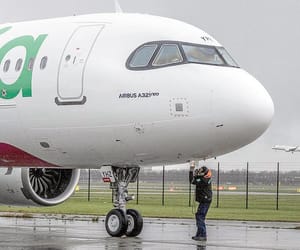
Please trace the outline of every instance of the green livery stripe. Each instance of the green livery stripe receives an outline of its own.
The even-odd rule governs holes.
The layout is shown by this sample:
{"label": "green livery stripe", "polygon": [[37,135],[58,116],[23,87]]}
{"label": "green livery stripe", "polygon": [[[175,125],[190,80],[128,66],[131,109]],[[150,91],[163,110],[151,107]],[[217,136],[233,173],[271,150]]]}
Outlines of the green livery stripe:
{"label": "green livery stripe", "polygon": [[12,28],[13,27],[7,27],[0,29],[0,35],[6,32]]}
{"label": "green livery stripe", "polygon": [[[17,37],[9,41],[5,44],[0,47],[0,63],[2,63],[6,55],[12,50],[17,47],[24,47],[26,50],[26,56],[24,59],[23,67],[19,76],[14,83],[10,84],[6,84],[4,80],[5,76],[4,74],[4,79],[0,79],[0,99],[12,99],[16,97],[21,93],[22,97],[32,97],[32,70],[28,68],[29,61],[36,58],[41,46],[45,40],[47,36],[46,34],[42,34],[35,38],[32,36],[28,35]],[[8,27],[0,29],[0,35],[6,32],[13,27]]]}

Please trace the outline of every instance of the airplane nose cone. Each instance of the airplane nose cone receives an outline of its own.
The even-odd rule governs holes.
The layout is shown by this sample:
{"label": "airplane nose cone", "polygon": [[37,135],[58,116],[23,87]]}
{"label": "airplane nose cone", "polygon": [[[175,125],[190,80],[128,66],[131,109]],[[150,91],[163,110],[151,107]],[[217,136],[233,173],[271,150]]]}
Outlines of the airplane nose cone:
{"label": "airplane nose cone", "polygon": [[215,110],[216,112],[217,123],[215,137],[216,135],[216,146],[217,152],[226,153],[242,147],[252,142],[262,135],[270,125],[274,114],[274,104],[269,94],[260,82],[243,70],[240,70],[235,72],[228,77],[227,88],[224,87],[222,92],[219,92],[218,98],[223,99]]}
{"label": "airplane nose cone", "polygon": [[263,88],[261,95],[262,95],[261,99],[261,103],[258,105],[260,106],[259,113],[257,116],[261,124],[263,131],[264,132],[270,125],[274,115],[274,104],[272,99],[268,92],[264,89]]}
{"label": "airplane nose cone", "polygon": [[242,107],[244,107],[244,115],[242,116],[244,120],[241,125],[244,125],[248,132],[250,137],[251,136],[255,139],[265,132],[270,125],[274,115],[274,104],[269,94],[260,82],[258,82],[255,78],[248,74],[245,78],[246,78],[244,83],[245,87],[241,94],[242,99],[244,100],[240,103],[243,103]]}

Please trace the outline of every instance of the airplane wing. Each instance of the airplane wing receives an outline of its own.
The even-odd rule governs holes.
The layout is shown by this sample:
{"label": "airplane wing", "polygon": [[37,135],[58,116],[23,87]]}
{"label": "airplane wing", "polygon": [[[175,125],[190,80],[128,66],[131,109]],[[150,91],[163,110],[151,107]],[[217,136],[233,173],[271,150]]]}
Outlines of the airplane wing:
{"label": "airplane wing", "polygon": [[298,146],[292,146],[280,145],[276,145],[272,147],[272,149],[277,150],[281,150],[287,152],[300,152],[300,147]]}

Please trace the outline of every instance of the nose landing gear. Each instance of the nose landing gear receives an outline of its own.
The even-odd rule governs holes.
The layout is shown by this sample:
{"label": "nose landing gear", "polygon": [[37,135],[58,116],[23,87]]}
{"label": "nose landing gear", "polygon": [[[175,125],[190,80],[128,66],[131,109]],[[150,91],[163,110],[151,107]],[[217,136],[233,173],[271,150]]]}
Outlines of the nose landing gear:
{"label": "nose landing gear", "polygon": [[139,172],[140,168],[137,166],[113,167],[107,166],[100,169],[103,180],[110,183],[110,187],[113,191],[114,206],[115,208],[108,213],[106,217],[105,224],[106,230],[108,234],[114,237],[120,237],[124,235],[130,237],[134,237],[140,234],[142,230],[143,226],[143,219],[139,212],[133,209],[126,209],[126,203],[135,197],[128,195],[128,190],[127,188],[130,182],[136,182]]}

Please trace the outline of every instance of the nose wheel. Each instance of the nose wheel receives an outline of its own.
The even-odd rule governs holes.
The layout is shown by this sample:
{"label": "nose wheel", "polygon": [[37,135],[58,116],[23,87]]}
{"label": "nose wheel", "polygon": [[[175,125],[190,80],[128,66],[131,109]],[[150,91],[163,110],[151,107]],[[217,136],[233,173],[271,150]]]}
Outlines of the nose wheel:
{"label": "nose wheel", "polygon": [[128,226],[126,232],[126,236],[130,237],[134,237],[139,235],[141,232],[143,228],[143,219],[139,212],[136,210],[132,209],[128,209],[127,212],[127,216]]}
{"label": "nose wheel", "polygon": [[127,188],[130,182],[136,182],[139,172],[139,166],[127,166],[125,167],[105,167],[102,176],[104,180],[110,179],[110,186],[113,191],[114,203],[115,209],[111,210],[107,215],[105,221],[105,225],[107,233],[113,237],[120,237],[124,235],[128,237],[133,237],[138,236],[141,232],[143,228],[143,218],[137,210],[131,209],[126,209],[126,203],[134,198],[133,196],[129,196]]}
{"label": "nose wheel", "polygon": [[126,217],[121,209],[113,209],[107,214],[105,222],[105,225],[107,233],[113,237],[120,237],[124,235],[128,237],[133,237],[138,236],[141,232],[143,228],[143,219],[139,212],[133,209],[129,209],[125,212],[127,212]]}
{"label": "nose wheel", "polygon": [[128,227],[127,223],[127,219],[124,215],[123,211],[119,209],[113,209],[107,214],[105,222],[105,225],[107,233],[113,237],[119,237],[123,236],[126,232]]}

